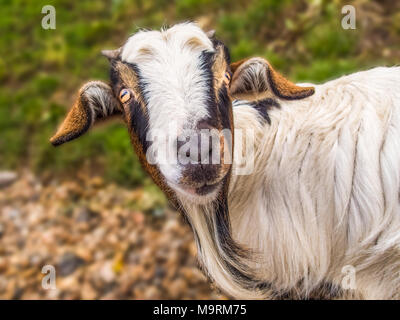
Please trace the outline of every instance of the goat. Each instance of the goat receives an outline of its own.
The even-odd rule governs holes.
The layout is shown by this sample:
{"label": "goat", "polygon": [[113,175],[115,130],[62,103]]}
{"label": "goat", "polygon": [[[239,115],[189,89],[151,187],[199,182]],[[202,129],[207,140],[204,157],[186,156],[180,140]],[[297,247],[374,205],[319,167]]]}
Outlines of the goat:
{"label": "goat", "polygon": [[[120,49],[102,52],[111,63],[111,84],[95,81],[85,84],[81,89],[77,100],[57,132],[51,139],[52,145],[59,145],[83,135],[98,118],[119,114],[125,120],[133,146],[143,167],[186,219],[193,230],[201,265],[209,277],[225,292],[236,298],[400,298],[400,209],[399,205],[400,171],[400,67],[377,68],[343,77],[320,85],[297,85],[284,78],[263,58],[250,58],[231,64],[228,50],[223,43],[190,22],[160,31],[138,31]],[[220,145],[219,163],[198,164],[151,163],[148,158],[149,151],[172,148],[172,144],[152,139],[158,131],[167,132],[177,141],[187,128],[198,134],[203,129],[227,130],[232,135]],[[235,156],[232,163],[221,158],[238,147],[232,133],[250,128],[254,131],[254,170],[248,175],[234,174],[239,165]],[[355,269],[355,288],[342,286],[344,268],[349,266]],[[176,123],[177,131],[172,134],[168,126],[172,122]],[[205,152],[213,152],[216,147],[212,145]]]}

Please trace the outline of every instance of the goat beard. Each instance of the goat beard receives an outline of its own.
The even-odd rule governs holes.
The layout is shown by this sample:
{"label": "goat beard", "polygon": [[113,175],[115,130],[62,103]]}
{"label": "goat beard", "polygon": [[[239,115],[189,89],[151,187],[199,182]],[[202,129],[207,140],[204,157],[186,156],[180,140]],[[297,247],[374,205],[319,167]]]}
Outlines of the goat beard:
{"label": "goat beard", "polygon": [[175,199],[173,202],[178,203],[177,208],[183,215],[193,231],[198,251],[198,256],[201,268],[205,274],[225,292],[236,297],[245,298],[260,298],[266,296],[264,292],[266,288],[270,289],[270,285],[257,279],[257,277],[250,266],[250,255],[254,260],[254,256],[250,251],[242,247],[233,239],[230,221],[228,202],[228,193],[231,174],[232,169],[230,168],[228,173],[223,180],[223,185],[216,199],[210,203],[206,204],[194,204],[184,200]]}
{"label": "goat beard", "polygon": [[249,299],[266,298],[271,296],[271,284],[258,279],[261,279],[254,270],[258,260],[256,255],[248,249],[242,247],[233,239],[232,234],[228,204],[228,195],[229,187],[232,171],[232,165],[229,169],[222,182],[223,184],[216,199],[206,204],[197,204],[181,198],[167,185],[158,169],[154,166],[146,165],[146,161],[143,155],[141,159],[145,169],[165,194],[171,203],[183,216],[192,229],[197,247],[200,266],[204,273],[222,290],[228,294],[236,298]]}

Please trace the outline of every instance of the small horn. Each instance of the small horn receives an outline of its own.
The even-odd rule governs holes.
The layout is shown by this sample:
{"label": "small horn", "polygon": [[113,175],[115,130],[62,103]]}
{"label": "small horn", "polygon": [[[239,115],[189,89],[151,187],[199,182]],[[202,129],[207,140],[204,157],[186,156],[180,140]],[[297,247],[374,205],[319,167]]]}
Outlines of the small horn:
{"label": "small horn", "polygon": [[119,49],[111,50],[103,50],[102,49],[101,54],[106,57],[110,60],[115,59],[117,59],[121,53],[122,49],[120,47]]}
{"label": "small horn", "polygon": [[211,30],[207,32],[206,35],[210,38],[214,38],[216,33],[216,31],[215,30]]}

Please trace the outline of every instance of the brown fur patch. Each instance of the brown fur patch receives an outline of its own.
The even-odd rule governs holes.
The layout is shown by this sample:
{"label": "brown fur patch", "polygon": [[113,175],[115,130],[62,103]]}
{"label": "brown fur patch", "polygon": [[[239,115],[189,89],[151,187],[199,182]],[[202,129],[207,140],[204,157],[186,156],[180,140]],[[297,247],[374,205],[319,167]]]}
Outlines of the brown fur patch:
{"label": "brown fur patch", "polygon": [[284,99],[301,99],[309,96],[315,93],[315,89],[312,87],[301,87],[296,85],[288,80],[279,73],[273,69],[271,65],[267,61],[268,67],[267,71],[269,83],[272,89],[277,96]]}
{"label": "brown fur patch", "polygon": [[194,49],[204,47],[204,43],[198,38],[196,37],[192,37],[185,42],[184,46],[186,47],[186,46],[192,49]]}
{"label": "brown fur patch", "polygon": [[138,52],[139,52],[140,55],[151,56],[153,55],[153,51],[149,48],[147,47],[144,47],[140,48]]}
{"label": "brown fur patch", "polygon": [[225,83],[225,75],[227,71],[228,66],[226,60],[225,54],[222,46],[218,46],[217,49],[214,62],[212,66],[212,71],[214,78],[214,85],[215,95],[218,100],[218,91],[221,86]]}
{"label": "brown fur patch", "polygon": [[77,137],[87,131],[91,125],[92,120],[91,117],[91,111],[89,107],[82,99],[82,93],[80,93],[79,97],[67,115],[65,119],[56,133],[50,140],[51,143],[56,146],[73,139]]}

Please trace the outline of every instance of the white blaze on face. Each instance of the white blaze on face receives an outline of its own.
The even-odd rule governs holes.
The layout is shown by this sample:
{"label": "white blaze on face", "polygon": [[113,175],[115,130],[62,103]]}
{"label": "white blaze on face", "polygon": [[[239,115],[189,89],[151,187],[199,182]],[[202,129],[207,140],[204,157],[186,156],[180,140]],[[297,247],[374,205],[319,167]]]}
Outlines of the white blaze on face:
{"label": "white blaze on face", "polygon": [[[212,42],[202,30],[194,24],[178,24],[169,29],[162,31],[141,31],[132,36],[124,46],[121,55],[123,61],[136,64],[139,70],[147,105],[147,109],[149,120],[148,136],[153,142],[151,148],[158,150],[173,149],[173,142],[184,129],[194,129],[200,119],[208,117],[207,104],[210,83],[206,73],[201,67],[204,62],[201,58],[203,51],[215,52]],[[175,163],[158,163],[161,172],[170,183],[178,183],[181,173],[181,168]],[[161,132],[167,133],[169,142],[164,139],[154,139]],[[171,126],[176,128],[175,133]]]}

